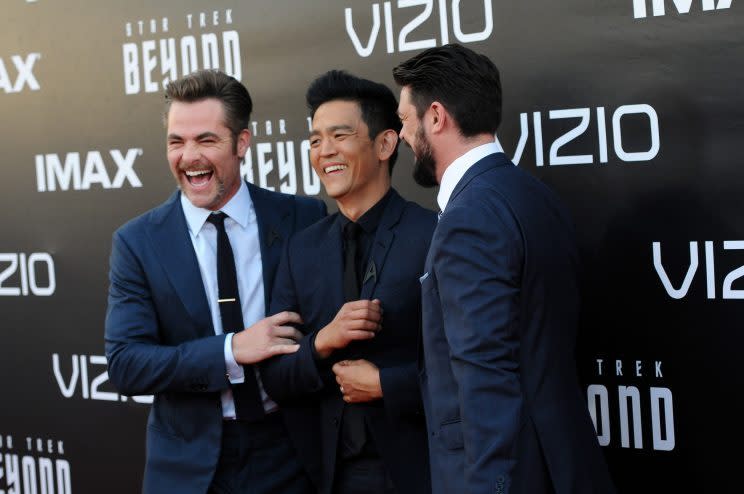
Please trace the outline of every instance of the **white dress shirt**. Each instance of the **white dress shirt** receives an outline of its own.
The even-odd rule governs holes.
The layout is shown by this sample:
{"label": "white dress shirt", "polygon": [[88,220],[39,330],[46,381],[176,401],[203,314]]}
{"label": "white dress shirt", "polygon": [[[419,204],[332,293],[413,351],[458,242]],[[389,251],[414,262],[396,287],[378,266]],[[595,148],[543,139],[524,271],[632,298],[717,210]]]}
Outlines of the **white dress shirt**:
{"label": "white dress shirt", "polygon": [[485,157],[491,154],[503,152],[499,145],[494,142],[481,145],[470,150],[455,160],[446,168],[441,180],[437,201],[441,211],[444,211],[454,190],[459,182],[470,167]]}
{"label": "white dress shirt", "polygon": [[[261,254],[256,214],[246,183],[242,182],[238,191],[221,210],[229,217],[225,219],[225,228],[233,250],[244,326],[247,328],[265,317],[265,304]],[[194,206],[185,195],[181,193],[181,203],[185,216],[190,236],[197,258],[209,306],[215,334],[224,335],[218,301],[217,262],[217,228],[206,220],[212,211]],[[243,367],[236,362],[232,352],[232,341],[233,333],[228,333],[224,346],[224,357],[230,382],[236,384],[244,382]],[[229,419],[235,418],[235,406],[231,389],[226,389],[221,395],[223,417]],[[277,405],[267,396],[259,379],[258,381],[264,408],[267,413],[276,409]],[[259,373],[254,368],[257,380]]]}

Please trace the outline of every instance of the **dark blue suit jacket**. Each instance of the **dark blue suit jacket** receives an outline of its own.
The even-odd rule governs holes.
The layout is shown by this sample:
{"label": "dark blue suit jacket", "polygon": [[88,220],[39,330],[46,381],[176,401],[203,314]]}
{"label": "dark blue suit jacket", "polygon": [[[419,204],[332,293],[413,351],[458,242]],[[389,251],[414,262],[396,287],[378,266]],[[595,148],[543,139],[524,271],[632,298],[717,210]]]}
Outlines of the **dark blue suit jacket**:
{"label": "dark blue suit jacket", "polygon": [[[276,357],[265,362],[262,368],[262,378],[267,392],[286,412],[297,417],[293,424],[317,430],[322,448],[323,480],[321,492],[331,492],[339,434],[339,424],[344,404],[330,365],[343,359],[367,359],[379,367],[384,399],[375,402],[354,405],[365,409],[365,415],[376,445],[400,493],[430,493],[425,424],[417,373],[417,356],[420,334],[420,292],[418,279],[422,272],[436,218],[434,213],[402,198],[393,190],[377,230],[370,256],[375,266],[375,276],[365,276],[359,299],[380,299],[383,310],[382,329],[373,340],[354,342],[344,350],[336,352],[323,364],[317,365],[311,350],[311,336],[303,338],[298,353]],[[332,321],[344,303],[342,234],[335,214],[328,217],[292,237],[277,274],[271,308],[272,313],[287,310],[297,311],[303,318],[302,332],[309,335],[321,329]],[[320,402],[319,416],[310,408],[312,402]]]}
{"label": "dark blue suit jacket", "polygon": [[571,220],[554,194],[538,180],[513,165],[502,153],[487,156],[468,170],[455,188],[435,230],[422,281],[423,333],[425,364],[422,383],[428,425],[434,493],[608,494],[614,492],[577,377],[574,352],[579,306],[578,259]]}
{"label": "dark blue suit jacket", "polygon": [[[114,233],[110,265],[110,285],[105,335],[110,380],[121,393],[127,395],[155,394],[147,429],[147,454],[143,489],[145,493],[205,493],[213,477],[221,448],[222,420],[220,392],[228,388],[224,355],[224,335],[215,336],[198,264],[180,202],[180,193],[176,192],[162,205],[127,223]],[[266,307],[269,307],[273,280],[284,242],[293,233],[320,219],[325,213],[325,205],[317,200],[270,192],[248,184],[258,221]]]}

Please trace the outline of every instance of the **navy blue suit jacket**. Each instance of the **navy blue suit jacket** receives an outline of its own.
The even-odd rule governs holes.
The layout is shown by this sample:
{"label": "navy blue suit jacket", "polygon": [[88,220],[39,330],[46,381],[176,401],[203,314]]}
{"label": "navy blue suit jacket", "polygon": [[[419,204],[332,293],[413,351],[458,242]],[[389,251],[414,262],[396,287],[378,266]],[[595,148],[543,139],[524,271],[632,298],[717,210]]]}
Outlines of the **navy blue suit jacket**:
{"label": "navy blue suit jacket", "polygon": [[435,230],[422,281],[423,328],[425,372],[421,373],[429,435],[434,493],[608,494],[614,492],[577,377],[574,352],[579,307],[578,258],[572,222],[555,195],[538,180],[513,165],[502,153],[487,156],[470,168],[456,186]]}
{"label": "navy blue suit jacket", "polygon": [[[324,363],[316,364],[311,347],[312,337],[304,337],[297,353],[275,357],[262,364],[262,378],[267,392],[286,412],[298,416],[292,423],[301,425],[304,416],[305,428],[317,429],[322,453],[323,473],[322,492],[331,492],[339,434],[339,425],[344,403],[330,365],[343,359],[367,359],[379,368],[384,399],[354,406],[363,407],[374,440],[399,493],[430,493],[425,424],[417,372],[417,356],[420,338],[420,292],[418,279],[422,272],[436,218],[434,213],[402,198],[393,190],[377,230],[370,256],[375,268],[375,276],[365,276],[359,299],[380,299],[383,310],[382,329],[373,340],[354,342],[344,350],[335,352]],[[344,303],[342,234],[335,214],[292,236],[276,277],[271,312],[290,310],[300,313],[303,319],[302,331],[310,336],[332,321]],[[310,403],[320,404],[319,411],[313,412]]]}
{"label": "navy blue suit jacket", "polygon": [[[228,388],[224,355],[224,335],[215,335],[196,255],[190,237],[180,201],[180,193],[176,192],[163,204],[124,225],[114,233],[110,265],[110,285],[105,333],[109,378],[116,388],[124,395],[155,394],[147,426],[147,455],[143,488],[144,493],[172,492],[202,494],[206,493],[214,474],[221,447],[222,419],[220,392]],[[248,184],[251,197],[256,211],[260,241],[266,307],[269,307],[274,277],[284,243],[292,234],[321,218],[325,213],[325,205],[317,200],[270,192]]]}

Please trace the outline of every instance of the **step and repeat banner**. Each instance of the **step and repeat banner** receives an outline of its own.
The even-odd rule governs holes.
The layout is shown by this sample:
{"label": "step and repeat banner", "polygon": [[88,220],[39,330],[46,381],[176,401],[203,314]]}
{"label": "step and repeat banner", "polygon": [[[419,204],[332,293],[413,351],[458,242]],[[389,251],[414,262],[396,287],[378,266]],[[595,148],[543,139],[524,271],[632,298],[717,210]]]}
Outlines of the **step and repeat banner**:
{"label": "step and repeat banner", "polygon": [[[336,67],[394,86],[391,67],[426,48],[456,41],[491,57],[503,73],[504,119],[496,139],[513,161],[554,188],[574,214],[583,258],[583,315],[578,344],[578,366],[598,438],[620,492],[741,492],[737,476],[740,439],[744,288],[744,169],[741,153],[744,130],[744,5],[736,0],[534,0],[342,0],[288,1],[171,0],[154,2],[111,0],[3,0],[0,19],[0,217],[0,494],[134,493],[141,487],[146,419],[152,396],[121,396],[108,381],[102,340],[111,234],[119,225],[163,201],[176,187],[167,166],[162,118],[164,83],[198,68],[221,68],[246,84],[254,98],[253,145],[241,168],[246,179],[266,189],[326,198],[308,160],[308,117],[303,94],[310,80]],[[412,155],[405,147],[394,173],[394,184],[405,197],[435,209],[435,191],[417,188],[411,177]]]}

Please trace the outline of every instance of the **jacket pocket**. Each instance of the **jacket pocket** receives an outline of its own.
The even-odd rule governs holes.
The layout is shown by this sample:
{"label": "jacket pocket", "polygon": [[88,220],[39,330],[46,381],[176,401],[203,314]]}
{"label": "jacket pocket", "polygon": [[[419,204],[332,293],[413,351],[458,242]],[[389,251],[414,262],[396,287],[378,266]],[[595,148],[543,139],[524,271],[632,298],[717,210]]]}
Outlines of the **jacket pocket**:
{"label": "jacket pocket", "polygon": [[440,438],[445,448],[450,449],[462,449],[464,446],[463,434],[462,429],[461,420],[456,420],[441,424],[440,429]]}

